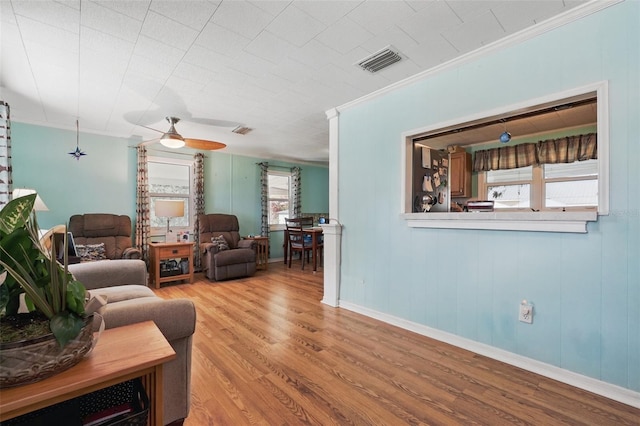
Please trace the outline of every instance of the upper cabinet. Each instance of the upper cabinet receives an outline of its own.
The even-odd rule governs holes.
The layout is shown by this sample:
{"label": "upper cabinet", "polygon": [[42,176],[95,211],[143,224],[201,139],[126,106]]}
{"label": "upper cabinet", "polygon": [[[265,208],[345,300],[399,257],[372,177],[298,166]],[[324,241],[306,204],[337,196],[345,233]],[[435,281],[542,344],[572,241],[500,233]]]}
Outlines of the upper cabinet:
{"label": "upper cabinet", "polygon": [[464,151],[450,153],[450,183],[451,197],[462,197],[466,198],[471,197],[472,193],[471,183],[472,169],[472,165],[471,154]]}

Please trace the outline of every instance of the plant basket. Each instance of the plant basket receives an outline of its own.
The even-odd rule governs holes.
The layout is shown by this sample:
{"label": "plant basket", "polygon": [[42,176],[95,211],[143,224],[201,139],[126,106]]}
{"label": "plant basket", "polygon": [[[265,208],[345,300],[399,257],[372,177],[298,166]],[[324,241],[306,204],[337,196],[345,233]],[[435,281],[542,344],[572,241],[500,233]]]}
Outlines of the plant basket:
{"label": "plant basket", "polygon": [[7,388],[37,382],[66,370],[78,363],[91,350],[93,343],[93,316],[85,318],[83,327],[77,337],[69,341],[64,347],[60,347],[52,333],[41,337],[4,344],[0,344],[0,388]]}

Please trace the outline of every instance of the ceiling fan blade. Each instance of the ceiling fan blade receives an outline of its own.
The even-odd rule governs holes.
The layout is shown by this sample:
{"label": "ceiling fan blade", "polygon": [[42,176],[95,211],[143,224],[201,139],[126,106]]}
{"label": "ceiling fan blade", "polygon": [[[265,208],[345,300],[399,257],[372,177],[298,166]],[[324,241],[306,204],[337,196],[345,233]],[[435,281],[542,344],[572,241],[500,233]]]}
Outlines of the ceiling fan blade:
{"label": "ceiling fan blade", "polygon": [[194,149],[209,150],[216,150],[221,149],[226,147],[226,144],[219,142],[207,140],[199,139],[184,138],[185,144],[189,147]]}
{"label": "ceiling fan blade", "polygon": [[153,128],[145,125],[139,124],[138,125],[138,126],[154,131],[160,133],[164,133],[164,131]]}

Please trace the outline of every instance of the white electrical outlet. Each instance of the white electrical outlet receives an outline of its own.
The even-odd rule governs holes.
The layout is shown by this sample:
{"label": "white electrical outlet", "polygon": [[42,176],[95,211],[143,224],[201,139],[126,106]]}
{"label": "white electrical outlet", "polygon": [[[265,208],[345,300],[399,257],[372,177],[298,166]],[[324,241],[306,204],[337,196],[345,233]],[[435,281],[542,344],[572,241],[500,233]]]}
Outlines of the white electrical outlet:
{"label": "white electrical outlet", "polygon": [[519,314],[518,318],[520,322],[531,324],[533,319],[533,306],[530,304],[525,300],[523,300],[519,306]]}

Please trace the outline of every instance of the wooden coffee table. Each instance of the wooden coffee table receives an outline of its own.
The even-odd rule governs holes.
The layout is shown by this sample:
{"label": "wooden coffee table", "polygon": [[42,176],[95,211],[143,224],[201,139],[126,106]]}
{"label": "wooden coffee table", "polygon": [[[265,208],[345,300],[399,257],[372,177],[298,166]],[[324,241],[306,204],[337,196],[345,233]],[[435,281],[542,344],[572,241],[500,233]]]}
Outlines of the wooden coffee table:
{"label": "wooden coffee table", "polygon": [[164,363],[177,357],[175,352],[152,320],[115,328],[103,331],[93,351],[82,359],[77,365],[63,372],[44,380],[31,384],[0,390],[0,422],[125,381],[140,377],[149,397],[149,425],[163,425],[163,383],[162,372]]}

